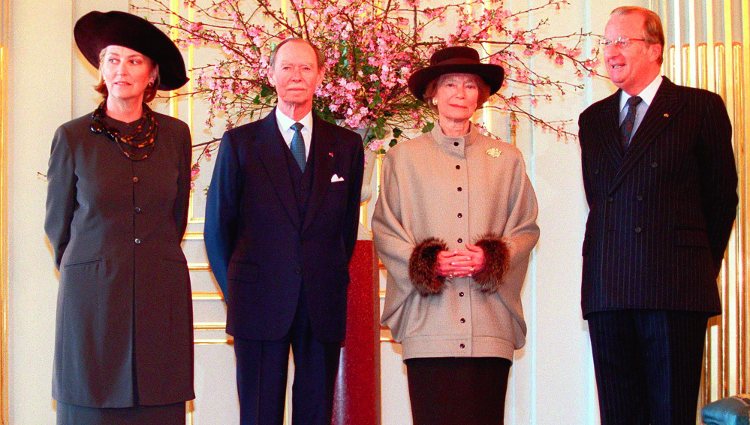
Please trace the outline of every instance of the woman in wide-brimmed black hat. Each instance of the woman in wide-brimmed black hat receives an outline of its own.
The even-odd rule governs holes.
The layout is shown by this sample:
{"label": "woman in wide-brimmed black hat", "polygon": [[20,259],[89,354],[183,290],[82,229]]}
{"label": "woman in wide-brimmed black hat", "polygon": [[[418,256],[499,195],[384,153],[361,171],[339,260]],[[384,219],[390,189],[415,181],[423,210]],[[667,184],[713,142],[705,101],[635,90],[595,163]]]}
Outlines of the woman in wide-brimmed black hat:
{"label": "woman in wide-brimmed black hat", "polygon": [[116,11],[89,13],[79,19],[74,28],[75,40],[82,54],[99,72],[100,80],[95,89],[104,96],[96,111],[61,125],[54,135],[49,163],[45,229],[51,244],[60,276],[57,312],[53,386],[58,425],[185,424],[185,400],[194,399],[191,289],[187,265],[180,243],[186,227],[190,187],[191,141],[188,126],[181,121],[152,111],[145,103],[153,99],[157,91],[177,89],[187,81],[183,59],[175,44],[155,26],[135,15]]}
{"label": "woman in wide-brimmed black hat", "polygon": [[433,53],[429,66],[415,72],[409,79],[409,88],[415,97],[427,103],[437,112],[438,121],[432,131],[390,149],[383,162],[383,180],[372,223],[375,246],[388,271],[387,287],[382,319],[403,347],[414,425],[497,425],[503,423],[505,395],[514,351],[524,345],[526,329],[520,296],[530,254],[538,239],[536,197],[526,173],[522,154],[513,146],[480,134],[470,120],[477,108],[501,88],[504,72],[499,65],[481,63],[477,50],[456,45]]}

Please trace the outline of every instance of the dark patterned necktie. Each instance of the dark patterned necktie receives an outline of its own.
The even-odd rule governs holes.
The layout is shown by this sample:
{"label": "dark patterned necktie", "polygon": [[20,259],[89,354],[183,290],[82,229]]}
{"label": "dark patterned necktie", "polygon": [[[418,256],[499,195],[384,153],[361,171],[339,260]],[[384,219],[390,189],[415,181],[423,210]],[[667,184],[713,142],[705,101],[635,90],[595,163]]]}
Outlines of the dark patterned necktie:
{"label": "dark patterned necktie", "polygon": [[621,143],[623,148],[626,149],[628,147],[632,134],[635,122],[636,116],[637,106],[643,100],[638,96],[628,98],[627,103],[628,110],[624,121],[620,124]]}
{"label": "dark patterned necktie", "polygon": [[304,172],[306,163],[305,146],[301,131],[304,125],[296,121],[290,128],[294,130],[294,134],[291,141],[290,148],[291,152],[299,167],[302,172]]}

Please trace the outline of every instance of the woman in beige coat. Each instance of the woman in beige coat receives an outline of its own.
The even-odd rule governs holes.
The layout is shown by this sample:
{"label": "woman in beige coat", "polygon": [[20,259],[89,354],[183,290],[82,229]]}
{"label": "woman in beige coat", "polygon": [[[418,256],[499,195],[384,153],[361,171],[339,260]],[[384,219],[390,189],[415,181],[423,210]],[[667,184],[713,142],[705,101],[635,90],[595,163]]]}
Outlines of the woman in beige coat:
{"label": "woman in beige coat", "polygon": [[432,131],[391,149],[384,159],[382,190],[376,206],[372,225],[377,250],[388,271],[387,289],[382,321],[402,345],[407,372],[413,419],[416,425],[502,424],[507,381],[514,351],[524,345],[526,329],[520,297],[531,251],[538,240],[537,203],[521,154],[515,147],[480,134],[470,120],[476,109],[501,87],[504,69],[496,65],[481,64],[477,51],[467,47],[449,47],[436,52],[431,59],[431,65],[414,73],[408,82],[411,93],[437,110],[439,121]]}

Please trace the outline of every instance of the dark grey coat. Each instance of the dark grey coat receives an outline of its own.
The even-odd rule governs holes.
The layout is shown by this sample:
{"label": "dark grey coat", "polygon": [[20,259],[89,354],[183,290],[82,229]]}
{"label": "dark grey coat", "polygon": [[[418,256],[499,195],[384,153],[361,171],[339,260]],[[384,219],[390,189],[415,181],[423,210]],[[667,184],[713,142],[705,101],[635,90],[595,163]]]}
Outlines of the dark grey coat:
{"label": "dark grey coat", "polygon": [[189,129],[184,122],[156,113],[159,126],[155,149],[148,159],[132,162],[122,154],[115,142],[89,131],[90,114],[60,126],[54,135],[49,162],[45,228],[61,275],[58,298],[53,385],[53,398],[67,403],[93,407],[126,407],[135,405],[159,405],[193,399],[193,346],[191,292],[187,263],[179,244],[186,228],[190,181],[191,143]]}

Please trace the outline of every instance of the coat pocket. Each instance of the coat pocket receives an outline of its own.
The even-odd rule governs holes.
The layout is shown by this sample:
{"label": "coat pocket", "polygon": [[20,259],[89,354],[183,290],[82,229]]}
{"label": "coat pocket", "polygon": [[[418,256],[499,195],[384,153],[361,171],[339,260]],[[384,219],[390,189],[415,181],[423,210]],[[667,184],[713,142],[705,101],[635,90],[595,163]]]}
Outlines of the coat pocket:
{"label": "coat pocket", "polygon": [[336,182],[331,182],[329,186],[328,190],[333,192],[338,191],[344,191],[348,186],[345,181],[338,181]]}
{"label": "coat pocket", "polygon": [[92,259],[78,261],[74,261],[70,262],[70,261],[63,265],[63,268],[66,269],[76,267],[82,267],[91,265],[95,265],[100,262],[101,262],[101,258],[96,258]]}
{"label": "coat pocket", "polygon": [[258,278],[258,265],[250,263],[230,262],[227,273],[227,279],[232,280],[244,282],[255,282]]}

